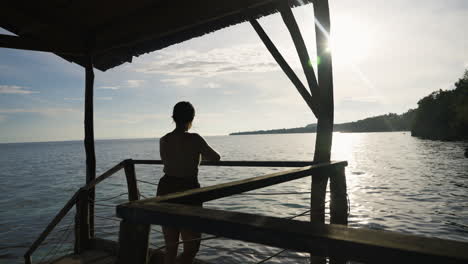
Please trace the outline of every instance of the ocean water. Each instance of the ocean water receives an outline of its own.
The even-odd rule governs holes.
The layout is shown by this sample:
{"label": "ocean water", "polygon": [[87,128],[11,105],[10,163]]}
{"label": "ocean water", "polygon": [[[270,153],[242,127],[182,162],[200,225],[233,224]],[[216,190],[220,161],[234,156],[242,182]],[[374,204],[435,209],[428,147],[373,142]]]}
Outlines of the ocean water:
{"label": "ocean water", "polygon": [[[468,142],[447,142],[423,140],[411,137],[407,132],[387,133],[335,133],[332,154],[333,160],[347,160],[349,164],[346,170],[350,207],[349,226],[395,231],[468,242],[468,160],[463,154]],[[84,184],[85,176],[83,143],[79,141],[63,142],[0,144],[0,259],[0,263],[23,263],[22,256],[75,191]],[[255,135],[207,137],[207,141],[220,152],[224,160],[312,160],[315,134],[283,134],[279,135]],[[310,205],[310,194],[303,193],[287,195],[238,195],[206,203],[204,207],[282,217],[292,216],[306,211]],[[216,263],[255,263],[282,250],[251,243],[218,238],[203,241],[198,258]],[[96,189],[96,237],[117,240],[118,218],[114,217],[115,205],[125,201],[126,182],[122,171],[98,185]],[[159,159],[157,139],[132,139],[128,140],[97,140],[96,145],[97,167],[98,175],[124,159]],[[72,251],[74,208],[33,255],[33,262],[46,261]],[[199,177],[201,184],[206,186],[260,175],[266,173],[279,171],[283,168],[257,168],[201,167]],[[137,179],[145,181],[137,183],[141,193],[145,197],[155,196],[157,182],[162,175],[162,166],[148,165],[137,165],[136,170]],[[258,190],[253,193],[297,192],[308,192],[310,188],[310,177]],[[286,251],[267,263],[307,263],[307,254]],[[152,248],[162,247],[160,228],[154,225],[151,235]],[[306,215],[295,219],[306,221],[310,217]]]}

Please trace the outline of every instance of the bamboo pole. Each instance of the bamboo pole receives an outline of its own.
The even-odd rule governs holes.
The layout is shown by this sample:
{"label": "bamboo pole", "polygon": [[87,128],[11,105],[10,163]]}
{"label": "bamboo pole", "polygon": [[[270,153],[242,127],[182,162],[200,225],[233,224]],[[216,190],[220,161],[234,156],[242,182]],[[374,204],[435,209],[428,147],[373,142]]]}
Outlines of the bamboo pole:
{"label": "bamboo pole", "polygon": [[[87,184],[93,181],[96,177],[96,163],[94,141],[94,131],[93,108],[93,89],[94,81],[93,62],[93,58],[91,54],[86,55],[86,63],[85,72],[86,76],[85,91],[85,121],[84,119],[85,136],[84,143],[86,155],[86,182]],[[93,188],[88,190],[88,196],[91,203],[89,203],[89,220],[90,236],[94,238],[94,211],[95,189]]]}

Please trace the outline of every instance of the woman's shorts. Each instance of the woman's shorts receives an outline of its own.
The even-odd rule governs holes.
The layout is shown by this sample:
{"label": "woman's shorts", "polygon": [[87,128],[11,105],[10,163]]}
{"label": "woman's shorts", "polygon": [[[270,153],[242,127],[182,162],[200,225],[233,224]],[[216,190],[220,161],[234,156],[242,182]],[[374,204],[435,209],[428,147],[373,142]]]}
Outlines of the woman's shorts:
{"label": "woman's shorts", "polygon": [[[200,185],[197,179],[192,179],[194,180],[174,177],[172,176],[164,175],[160,180],[158,185],[157,190],[156,196],[161,196],[177,192],[181,192],[186,191],[191,189],[200,188]],[[202,205],[202,203],[194,201],[194,202],[183,203],[185,204],[196,205]]]}

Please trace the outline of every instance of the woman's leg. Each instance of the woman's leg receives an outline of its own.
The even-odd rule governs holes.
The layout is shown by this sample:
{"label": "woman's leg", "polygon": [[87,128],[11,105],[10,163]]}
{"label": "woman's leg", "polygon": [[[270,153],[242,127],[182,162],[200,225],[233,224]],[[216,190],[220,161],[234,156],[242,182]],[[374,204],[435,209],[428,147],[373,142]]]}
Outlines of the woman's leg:
{"label": "woman's leg", "polygon": [[195,232],[190,230],[182,229],[181,234],[184,246],[184,250],[180,257],[179,256],[180,264],[192,264],[195,257],[199,249],[200,245],[200,243],[201,233]]}
{"label": "woman's leg", "polygon": [[162,227],[163,230],[166,247],[166,251],[164,259],[164,264],[174,264],[177,255],[179,239],[180,230],[175,228],[170,227],[166,227]]}

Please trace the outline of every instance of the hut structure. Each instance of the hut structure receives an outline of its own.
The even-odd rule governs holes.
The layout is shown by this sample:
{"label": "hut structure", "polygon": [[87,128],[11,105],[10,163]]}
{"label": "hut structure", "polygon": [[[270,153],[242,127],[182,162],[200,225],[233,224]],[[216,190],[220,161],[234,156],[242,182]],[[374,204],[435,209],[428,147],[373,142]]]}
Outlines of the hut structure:
{"label": "hut structure", "polygon": [[[54,0],[44,1],[6,0],[1,6],[0,26],[17,36],[0,35],[0,47],[48,52],[54,53],[64,59],[82,66],[85,70],[85,118],[86,184],[76,192],[25,253],[25,264],[33,263],[32,255],[68,211],[76,206],[75,243],[75,255],[59,259],[63,263],[106,263],[159,263],[161,252],[148,248],[148,237],[150,224],[169,224],[220,236],[310,253],[315,256],[328,257],[335,262],[354,260],[365,262],[400,263],[413,262],[468,263],[468,247],[466,243],[363,229],[346,228],[348,210],[345,174],[346,161],[330,161],[333,124],[333,86],[331,53],[326,50],[330,27],[328,0],[247,0],[225,1],[214,0],[194,1],[123,0],[83,1]],[[164,48],[248,20],[274,58],[295,87],[318,120],[317,134],[313,161],[227,161],[201,164],[216,166],[300,167],[282,172],[160,197],[140,200],[135,171],[135,164],[162,164],[156,160],[125,160],[97,177],[94,144],[93,113],[93,95],[94,69],[104,71],[132,61],[133,57]],[[312,176],[311,197],[311,223],[256,215],[192,207],[173,203],[188,200],[208,201],[300,178]],[[94,203],[96,186],[121,169],[125,170],[128,187],[128,203],[117,206],[116,213],[121,219],[119,241],[110,241],[96,238],[94,234]],[[280,13],[296,48],[307,82],[302,83],[256,20],[276,12]],[[320,59],[316,76],[305,44],[291,8],[312,3],[315,9],[309,20],[315,21],[317,55]],[[330,224],[325,224],[325,193],[329,180],[331,193]],[[89,252],[100,252],[100,258],[89,258]]]}

